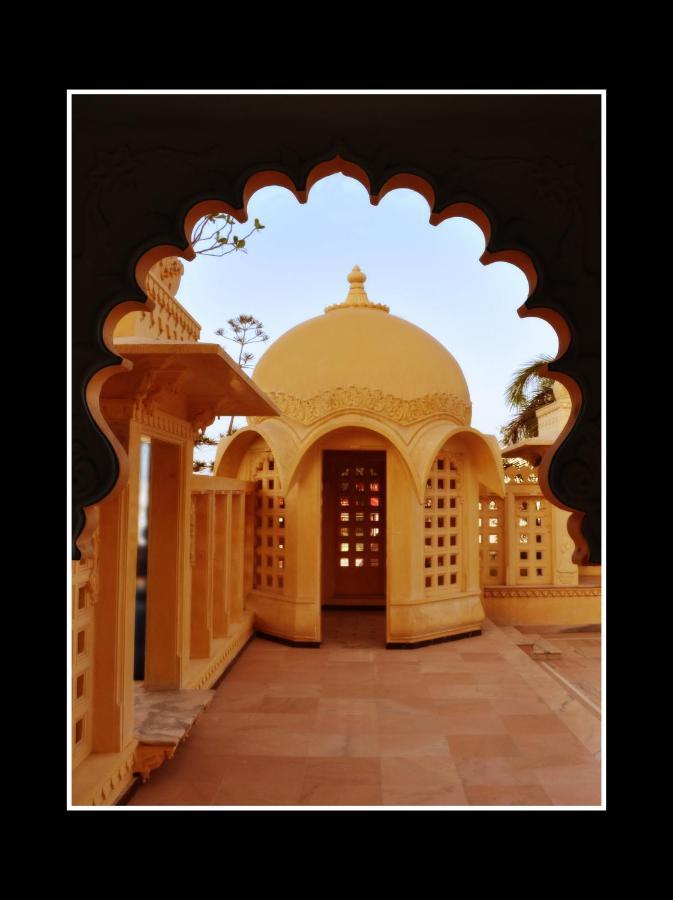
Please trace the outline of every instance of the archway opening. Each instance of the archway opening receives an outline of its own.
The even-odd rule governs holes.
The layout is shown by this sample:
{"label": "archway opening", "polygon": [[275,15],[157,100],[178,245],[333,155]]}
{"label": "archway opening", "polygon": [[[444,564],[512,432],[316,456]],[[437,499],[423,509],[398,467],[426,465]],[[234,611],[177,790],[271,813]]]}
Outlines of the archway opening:
{"label": "archway opening", "polygon": [[387,540],[386,451],[353,450],[324,451],[322,462],[322,485],[321,544],[322,574],[321,607],[351,607],[359,606],[384,608],[386,600]]}
{"label": "archway opening", "polygon": [[[428,191],[398,179],[373,199],[356,171],[349,176],[325,170],[311,178],[298,206],[295,191],[280,183],[256,187],[246,194],[247,206],[237,229],[242,235],[252,219],[264,221],[266,229],[248,240],[245,253],[233,254],[226,259],[198,258],[185,267],[181,290],[202,327],[202,340],[213,340],[213,335],[235,312],[248,312],[262,321],[270,341],[250,348],[255,356],[246,370],[249,375],[282,333],[322,312],[324,307],[342,298],[344,275],[358,262],[364,269],[372,300],[385,302],[393,314],[406,318],[427,331],[457,356],[470,386],[476,428],[494,435],[510,416],[501,396],[513,370],[538,352],[553,357],[559,348],[557,336],[547,323],[535,318],[521,319],[517,313],[537,280],[533,269],[520,255],[490,254],[484,249],[491,230],[486,217],[465,203],[441,216],[428,216]],[[229,419],[216,422],[205,433],[215,441],[228,431]],[[210,465],[216,450],[205,444],[196,455],[202,466]],[[238,360],[238,346],[223,338],[220,342]],[[420,362],[409,358],[410,367]]]}

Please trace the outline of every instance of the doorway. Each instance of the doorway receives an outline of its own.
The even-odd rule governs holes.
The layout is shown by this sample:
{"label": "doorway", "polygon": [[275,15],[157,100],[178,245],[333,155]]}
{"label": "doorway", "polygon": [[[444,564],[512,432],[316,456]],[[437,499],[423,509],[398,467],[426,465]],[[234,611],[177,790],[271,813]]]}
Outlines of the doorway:
{"label": "doorway", "polygon": [[322,605],[385,607],[386,597],[386,453],[381,451],[356,451],[325,451],[323,457],[322,554]]}

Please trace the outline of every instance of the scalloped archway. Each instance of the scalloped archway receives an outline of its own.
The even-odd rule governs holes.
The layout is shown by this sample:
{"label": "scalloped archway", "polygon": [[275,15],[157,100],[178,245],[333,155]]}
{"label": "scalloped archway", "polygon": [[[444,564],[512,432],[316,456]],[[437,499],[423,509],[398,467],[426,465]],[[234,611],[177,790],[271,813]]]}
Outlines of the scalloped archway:
{"label": "scalloped archway", "polygon": [[[192,227],[204,213],[227,211],[243,223],[249,198],[261,187],[283,185],[303,204],[315,182],[337,171],[355,178],[366,188],[374,205],[389,191],[402,186],[419,192],[430,203],[432,225],[454,216],[467,217],[481,228],[487,244],[481,262],[507,261],[521,268],[529,282],[529,296],[518,315],[542,317],[557,331],[560,351],[548,371],[568,388],[573,404],[571,420],[549,455],[540,477],[545,496],[572,512],[569,528],[576,544],[576,562],[600,562],[600,395],[599,391],[600,303],[595,231],[600,222],[595,201],[600,185],[589,183],[586,219],[592,226],[587,266],[587,241],[566,223],[561,239],[551,217],[577,191],[569,167],[543,157],[542,164],[520,157],[476,158],[454,150],[448,154],[449,170],[428,162],[423,123],[417,123],[411,141],[401,137],[399,121],[386,120],[392,158],[403,143],[411,154],[406,163],[389,158],[385,165],[374,151],[359,154],[338,146],[313,158],[293,152],[277,166],[255,163],[262,151],[249,136],[238,144],[239,160],[192,160],[196,168],[185,167],[185,153],[164,148],[129,151],[128,146],[113,154],[98,152],[98,166],[83,175],[80,186],[89,179],[89,190],[76,185],[73,209],[75,264],[73,268],[74,310],[84,314],[74,329],[73,384],[75,391],[73,438],[73,558],[85,548],[95,523],[84,511],[126,483],[125,455],[99,411],[98,400],[103,382],[127,363],[112,351],[111,335],[120,316],[150,304],[141,288],[150,267],[166,255],[194,258],[188,242]],[[203,187],[204,164],[219,168],[219,189]],[[107,244],[93,242],[103,222],[108,230]],[[359,133],[371,134],[373,123],[359,120]],[[208,101],[227,107],[232,97],[214,97]],[[311,142],[299,127],[295,146]],[[580,305],[590,292],[594,299],[587,313]],[[594,105],[589,117],[600,121],[599,109]],[[438,98],[450,109],[452,97]],[[137,212],[137,220],[127,218],[130,210]],[[476,109],[486,99],[474,97]],[[590,113],[585,103],[580,118]]]}

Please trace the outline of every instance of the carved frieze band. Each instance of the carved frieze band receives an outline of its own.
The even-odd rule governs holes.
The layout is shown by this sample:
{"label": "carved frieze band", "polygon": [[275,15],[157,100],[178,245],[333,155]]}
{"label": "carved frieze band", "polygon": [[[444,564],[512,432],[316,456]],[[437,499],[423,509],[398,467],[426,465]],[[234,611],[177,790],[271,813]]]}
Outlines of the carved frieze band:
{"label": "carved frieze band", "polygon": [[129,400],[117,400],[112,399],[101,401],[101,409],[105,418],[113,426],[115,422],[133,420],[141,424],[165,433],[185,438],[191,439],[193,430],[192,424],[157,408],[151,405],[149,407],[143,403]]}
{"label": "carved frieze band", "polygon": [[413,423],[436,414],[445,415],[460,424],[469,424],[472,405],[451,394],[437,393],[408,400],[365,387],[350,386],[326,391],[312,397],[304,399],[282,392],[268,392],[268,396],[288,416],[305,425],[309,425],[336,411],[351,409],[375,412],[404,425]]}
{"label": "carved frieze band", "polygon": [[73,773],[73,805],[90,805],[97,806],[114,804],[131,781],[134,765],[134,760],[137,744],[135,740],[120,756],[119,761],[112,772],[92,788],[78,796],[77,785],[79,772],[86,768],[85,764]]}
{"label": "carved frieze band", "polygon": [[189,684],[189,688],[199,690],[210,689],[215,682],[242,649],[253,634],[252,622],[250,626],[241,631],[239,635],[234,638],[231,644],[211,662],[206,671],[200,674],[197,680]]}
{"label": "carved frieze band", "polygon": [[601,587],[555,586],[556,587],[542,588],[523,587],[501,588],[493,587],[483,589],[483,597],[496,598],[536,597],[547,598],[551,598],[561,596],[590,596],[595,597],[601,595]]}

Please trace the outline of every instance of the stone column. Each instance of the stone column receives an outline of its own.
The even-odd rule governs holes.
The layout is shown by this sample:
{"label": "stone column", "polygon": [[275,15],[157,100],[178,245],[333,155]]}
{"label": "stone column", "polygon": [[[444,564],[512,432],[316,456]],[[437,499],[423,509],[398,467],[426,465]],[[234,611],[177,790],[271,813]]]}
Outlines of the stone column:
{"label": "stone column", "polygon": [[233,533],[233,498],[231,493],[226,493],[225,498],[225,574],[224,597],[226,616],[229,623],[235,623],[238,619],[237,612],[232,605],[233,594],[232,575]]}
{"label": "stone column", "polygon": [[506,487],[506,493],[504,505],[504,516],[505,520],[503,530],[504,546],[502,550],[504,554],[505,570],[505,584],[511,586],[517,584],[517,570],[519,546],[515,515],[516,500],[511,484]]}
{"label": "stone column", "polygon": [[189,506],[185,502],[185,480],[183,476],[183,448],[178,444],[157,440],[152,442],[152,457],[150,487],[146,646],[145,687],[151,690],[172,690],[180,688],[184,663],[189,657],[189,597],[185,600],[185,580],[189,594],[190,571],[183,558],[186,544],[188,563]]}
{"label": "stone column", "polygon": [[244,603],[245,525],[245,495],[242,491],[231,495],[231,520],[232,532],[229,579],[231,584],[230,607],[232,620],[237,621],[241,619],[243,613]]}
{"label": "stone column", "polygon": [[115,432],[128,453],[129,479],[123,490],[111,499],[106,497],[99,505],[100,526],[98,592],[95,609],[96,629],[93,689],[95,715],[93,719],[93,753],[112,753],[121,751],[133,740],[134,718],[133,670],[136,590],[136,571],[138,536],[139,474],[141,427],[136,421],[114,422]]}
{"label": "stone column", "polygon": [[[464,471],[461,475],[463,484],[462,495],[459,499],[459,504],[461,516],[459,522],[462,526],[460,540],[464,557],[464,562],[460,586],[461,592],[481,592],[480,561],[478,537],[479,532],[478,519],[480,514],[478,509],[479,497],[479,486],[472,462],[467,460],[467,453],[465,456]],[[488,514],[487,510],[482,512],[482,516]]]}
{"label": "stone column", "polygon": [[227,582],[228,576],[227,561],[227,516],[228,498],[225,493],[219,492],[213,496],[215,510],[214,519],[214,547],[213,592],[213,637],[218,638],[227,637],[229,625],[229,611],[227,605]]}
{"label": "stone column", "polygon": [[194,518],[193,527],[194,542],[192,570],[190,616],[191,620],[190,649],[190,657],[196,659],[210,658],[212,651],[213,623],[213,577],[214,555],[214,496],[212,492],[192,495],[193,514]]}

